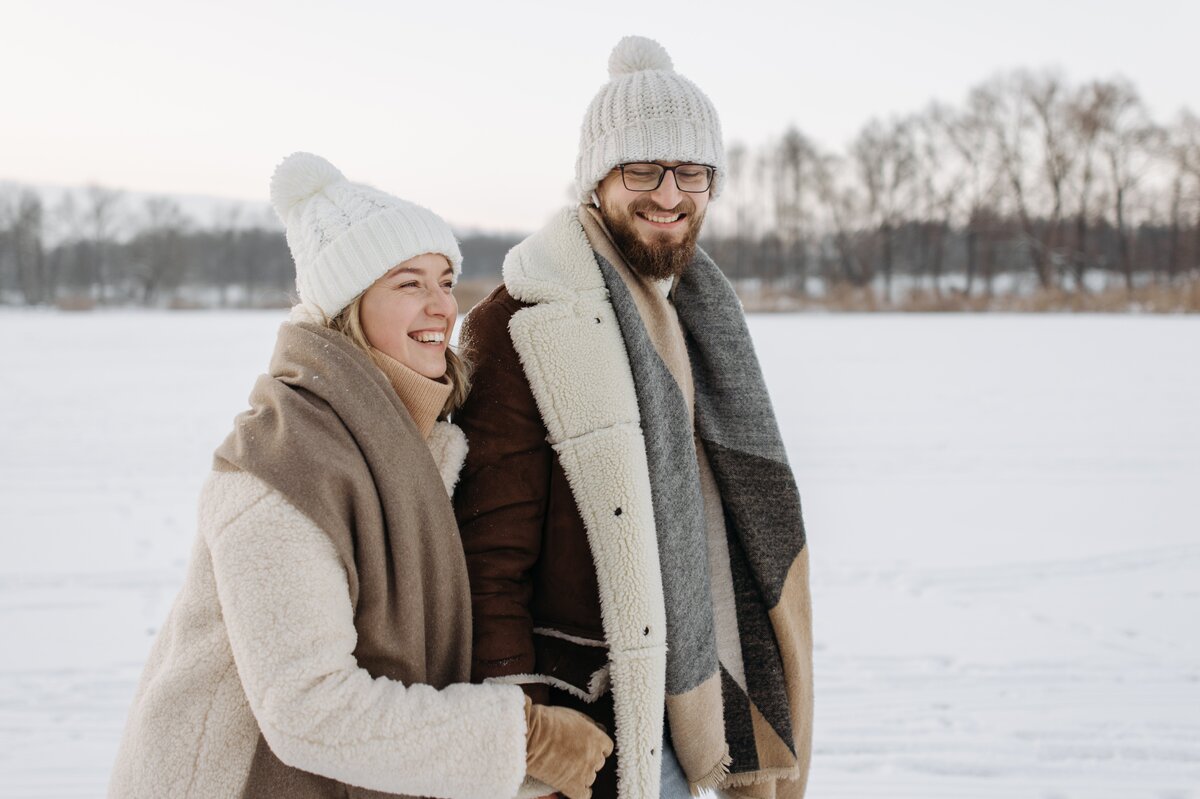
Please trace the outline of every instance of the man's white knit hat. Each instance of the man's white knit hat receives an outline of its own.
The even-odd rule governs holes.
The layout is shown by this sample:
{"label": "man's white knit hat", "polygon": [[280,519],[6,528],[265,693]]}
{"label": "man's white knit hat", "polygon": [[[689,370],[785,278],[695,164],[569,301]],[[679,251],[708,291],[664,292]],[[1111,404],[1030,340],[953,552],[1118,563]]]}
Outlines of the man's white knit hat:
{"label": "man's white knit hat", "polygon": [[460,273],[462,257],[454,235],[446,222],[428,209],[366,186],[348,181],[327,159],[299,151],[285,158],[274,171],[270,188],[271,202],[286,228],[286,237],[297,269],[296,286],[303,303],[320,309],[327,317],[333,317],[389,270],[406,260],[427,253],[443,254],[450,262],[456,276]]}
{"label": "man's white knit hat", "polygon": [[[620,163],[658,160],[702,163],[717,167],[718,173],[725,168],[725,156],[719,118],[710,100],[697,86],[674,70],[670,56],[657,41],[637,36],[627,36],[617,44],[609,59],[610,80],[594,97],[583,120],[576,166],[576,184],[581,202],[589,202],[592,192],[607,173]],[[714,197],[720,184],[719,176],[712,187]]]}

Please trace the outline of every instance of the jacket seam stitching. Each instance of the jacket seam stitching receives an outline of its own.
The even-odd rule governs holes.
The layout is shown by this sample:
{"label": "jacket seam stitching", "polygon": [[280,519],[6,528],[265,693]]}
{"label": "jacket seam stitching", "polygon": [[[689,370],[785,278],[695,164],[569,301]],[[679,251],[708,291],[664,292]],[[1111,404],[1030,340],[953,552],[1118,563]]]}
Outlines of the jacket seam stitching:
{"label": "jacket seam stitching", "polygon": [[[198,748],[194,758],[191,776],[184,794],[186,796],[192,796],[193,787],[200,771],[199,764],[204,748],[204,742],[207,736],[209,718],[217,703],[218,691],[214,691],[205,712],[201,725],[201,744]],[[218,681],[218,688],[225,683],[228,678],[230,671],[236,668],[236,663],[231,660]]]}

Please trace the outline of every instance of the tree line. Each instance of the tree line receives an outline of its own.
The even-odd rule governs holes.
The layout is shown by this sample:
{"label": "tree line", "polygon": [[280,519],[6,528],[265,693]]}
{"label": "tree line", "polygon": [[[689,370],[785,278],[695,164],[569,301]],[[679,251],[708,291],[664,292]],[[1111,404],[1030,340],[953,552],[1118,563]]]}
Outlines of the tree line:
{"label": "tree line", "polygon": [[799,292],[838,284],[874,288],[889,298],[898,284],[925,286],[932,292],[993,293],[1003,274],[1007,291],[1026,277],[1037,289],[1084,293],[1114,280],[1130,289],[1147,280],[1170,282],[1200,276],[1200,118],[1185,108],[1167,123],[1155,122],[1135,87],[1125,79],[1095,80],[1073,86],[1057,72],[1019,70],[997,76],[972,88],[961,107],[935,102],[911,115],[868,121],[843,152],[826,151],[796,127],[762,148],[731,147],[726,196],[712,206],[716,232],[710,247],[733,277],[758,279]]}
{"label": "tree line", "polygon": [[[1123,78],[1072,84],[1056,72],[1018,70],[997,76],[972,88],[960,107],[937,102],[909,115],[868,121],[842,151],[826,150],[796,127],[762,146],[731,145],[719,200],[711,205],[702,243],[736,282],[815,299],[846,286],[887,299],[912,289],[963,297],[1032,290],[1085,294],[1115,283],[1130,291],[1146,283],[1194,285],[1200,278],[1200,118],[1185,108],[1167,122],[1154,121],[1136,88]],[[114,189],[93,185],[50,204],[31,188],[0,191],[0,303],[75,307],[114,304],[244,307],[284,305],[292,297],[294,272],[281,228],[265,206],[258,213],[232,206],[202,225],[170,197],[134,198]],[[463,235],[465,277],[495,282],[505,252],[521,237],[514,235]]]}
{"label": "tree line", "polygon": [[[175,198],[154,196],[136,199],[118,190],[92,185],[79,192],[68,192],[56,203],[47,203],[39,192],[26,187],[0,191],[0,302],[8,304],[47,305],[78,309],[107,305],[134,305],[180,307],[282,307],[294,301],[294,267],[281,225],[267,205],[249,212],[243,204],[220,208],[208,224],[200,224]],[[503,256],[521,237],[475,233],[462,236],[465,277],[498,275]]]}

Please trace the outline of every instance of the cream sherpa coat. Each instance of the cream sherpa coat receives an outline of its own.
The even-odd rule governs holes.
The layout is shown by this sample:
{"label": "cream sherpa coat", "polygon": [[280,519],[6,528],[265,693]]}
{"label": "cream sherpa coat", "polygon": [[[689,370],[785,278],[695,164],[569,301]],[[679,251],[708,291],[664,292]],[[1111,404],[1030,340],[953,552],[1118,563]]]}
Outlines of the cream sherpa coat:
{"label": "cream sherpa coat", "polygon": [[[277,490],[249,471],[215,471],[209,476],[200,501],[199,530],[185,584],[154,645],[135,700],[110,785],[110,797],[218,799],[243,795],[261,736],[282,764],[351,785],[394,794],[480,799],[515,795],[525,772],[524,695],[515,687],[456,684],[441,689],[371,676],[353,657],[358,637],[346,568],[329,536]],[[467,449],[460,430],[439,422],[429,444],[449,492]]]}

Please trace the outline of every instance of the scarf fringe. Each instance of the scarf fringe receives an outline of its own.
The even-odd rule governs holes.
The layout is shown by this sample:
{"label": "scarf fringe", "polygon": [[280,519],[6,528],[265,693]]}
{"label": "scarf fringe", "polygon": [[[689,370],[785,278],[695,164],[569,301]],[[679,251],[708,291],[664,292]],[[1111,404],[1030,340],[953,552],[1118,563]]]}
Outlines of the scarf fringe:
{"label": "scarf fringe", "polygon": [[729,770],[732,763],[732,759],[727,746],[724,753],[718,762],[707,775],[694,782],[689,780],[689,791],[693,797],[699,797],[706,791],[715,790],[722,786],[729,775]]}
{"label": "scarf fringe", "polygon": [[800,767],[798,763],[795,767],[787,768],[771,768],[739,773],[728,774],[720,788],[733,788],[780,780],[794,780],[800,778]]}

